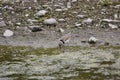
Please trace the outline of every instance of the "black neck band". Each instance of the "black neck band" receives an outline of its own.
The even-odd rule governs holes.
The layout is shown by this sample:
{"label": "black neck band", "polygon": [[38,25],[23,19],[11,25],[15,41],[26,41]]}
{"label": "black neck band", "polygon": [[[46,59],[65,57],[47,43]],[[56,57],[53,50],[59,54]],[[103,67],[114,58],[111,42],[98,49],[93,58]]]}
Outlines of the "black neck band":
{"label": "black neck band", "polygon": [[66,43],[62,40],[59,40],[64,44]]}

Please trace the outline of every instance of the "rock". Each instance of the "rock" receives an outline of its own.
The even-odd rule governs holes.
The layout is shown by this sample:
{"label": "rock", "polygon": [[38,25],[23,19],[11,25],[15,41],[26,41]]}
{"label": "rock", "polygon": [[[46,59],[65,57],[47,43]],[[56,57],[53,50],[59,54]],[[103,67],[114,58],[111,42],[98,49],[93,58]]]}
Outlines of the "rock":
{"label": "rock", "polygon": [[71,12],[74,14],[75,14],[79,13],[76,11]]}
{"label": "rock", "polygon": [[94,44],[99,40],[97,39],[96,38],[92,36],[92,38],[91,36],[88,41],[90,44]]}
{"label": "rock", "polygon": [[120,8],[120,4],[118,5],[117,5],[114,7],[119,9]]}
{"label": "rock", "polygon": [[60,12],[64,10],[61,9],[55,9],[56,12]]}
{"label": "rock", "polygon": [[33,32],[43,31],[43,29],[38,26],[29,26],[28,28]]}
{"label": "rock", "polygon": [[114,18],[117,19],[119,18],[117,14],[114,14]]}
{"label": "rock", "polygon": [[67,8],[63,8],[63,11],[67,11],[69,9]]}
{"label": "rock", "polygon": [[5,30],[5,32],[3,34],[4,37],[9,37],[13,36],[14,32],[10,30]]}
{"label": "rock", "polygon": [[58,22],[57,23],[56,19],[52,18],[50,18],[43,21],[43,23],[47,25],[56,25]]}
{"label": "rock", "polygon": [[59,29],[59,30],[62,34],[64,31],[64,29],[60,28]]}
{"label": "rock", "polygon": [[59,22],[65,22],[65,19],[61,18],[62,19],[58,19]]}
{"label": "rock", "polygon": [[29,19],[26,21],[31,22],[38,22],[38,20],[33,19]]}
{"label": "rock", "polygon": [[67,8],[71,8],[71,2],[67,2]]}
{"label": "rock", "polygon": [[78,23],[75,23],[75,27],[79,27],[83,24]]}
{"label": "rock", "polygon": [[18,23],[15,24],[18,26],[20,26],[22,24],[18,22]]}
{"label": "rock", "polygon": [[73,0],[71,1],[72,3],[77,2],[77,0]]}
{"label": "rock", "polygon": [[84,18],[86,16],[84,15],[78,15],[75,17],[80,18]]}
{"label": "rock", "polygon": [[118,20],[106,19],[102,19],[103,22],[108,22],[108,23],[112,22],[116,22],[119,23],[120,21]]}
{"label": "rock", "polygon": [[26,17],[30,16],[28,15],[30,14],[25,14]]}
{"label": "rock", "polygon": [[93,19],[87,18],[89,19],[83,20],[83,23],[92,23]]}
{"label": "rock", "polygon": [[35,3],[39,1],[35,0],[34,0]]}
{"label": "rock", "polygon": [[45,15],[47,12],[46,10],[42,10],[38,11],[35,15],[36,16],[40,16],[40,17]]}
{"label": "rock", "polygon": [[110,23],[109,26],[111,29],[117,29],[119,27]]}
{"label": "rock", "polygon": [[31,25],[32,25],[37,22],[38,22],[38,20],[32,19],[28,19],[27,22]]}
{"label": "rock", "polygon": [[14,26],[15,25],[11,22],[13,21],[8,21],[8,23],[10,26]]}
{"label": "rock", "polygon": [[3,21],[0,22],[0,27],[6,26],[5,22]]}

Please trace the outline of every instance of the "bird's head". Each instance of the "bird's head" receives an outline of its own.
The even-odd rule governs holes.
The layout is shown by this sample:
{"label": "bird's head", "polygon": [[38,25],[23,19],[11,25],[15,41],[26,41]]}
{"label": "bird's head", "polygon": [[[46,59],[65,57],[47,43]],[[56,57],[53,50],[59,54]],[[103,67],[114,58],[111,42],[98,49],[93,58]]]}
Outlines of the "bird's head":
{"label": "bird's head", "polygon": [[59,44],[58,44],[61,49],[64,44],[62,41],[59,41]]}

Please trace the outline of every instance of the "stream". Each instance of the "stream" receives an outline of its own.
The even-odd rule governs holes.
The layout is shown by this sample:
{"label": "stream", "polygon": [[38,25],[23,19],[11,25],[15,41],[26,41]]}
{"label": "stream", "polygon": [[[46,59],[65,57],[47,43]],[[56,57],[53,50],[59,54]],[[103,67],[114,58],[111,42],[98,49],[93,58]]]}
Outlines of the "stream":
{"label": "stream", "polygon": [[65,49],[64,52],[57,49],[48,49],[50,50],[45,49],[43,50],[39,48],[37,49],[28,48],[20,47],[21,48],[3,46],[1,47],[0,48],[0,80],[119,80],[120,78],[120,49],[118,48],[94,48],[80,48],[76,49],[70,48]]}

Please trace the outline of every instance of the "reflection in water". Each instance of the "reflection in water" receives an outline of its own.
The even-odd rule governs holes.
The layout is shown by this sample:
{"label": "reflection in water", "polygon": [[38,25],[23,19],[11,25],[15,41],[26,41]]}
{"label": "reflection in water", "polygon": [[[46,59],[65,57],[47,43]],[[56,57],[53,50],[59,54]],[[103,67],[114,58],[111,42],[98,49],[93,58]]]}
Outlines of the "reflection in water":
{"label": "reflection in water", "polygon": [[[120,50],[118,49],[115,50],[111,49],[104,49],[106,50],[98,49],[83,49],[76,51],[70,51],[72,52],[67,51],[63,53],[46,55],[50,53],[38,55],[36,52],[29,52],[29,50],[25,50],[20,48],[20,51],[14,50],[14,52],[13,52],[9,50],[3,51],[1,47],[0,56],[0,80],[11,80],[16,79],[16,80],[20,79],[25,80],[27,79],[32,80],[56,80],[60,79],[67,80],[77,80],[81,79],[83,80],[87,79],[92,80],[101,80],[108,79],[106,80],[112,79],[116,80],[120,79],[120,56]],[[116,55],[117,53],[117,57]]]}

